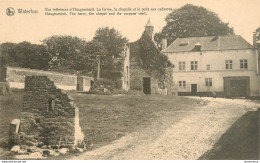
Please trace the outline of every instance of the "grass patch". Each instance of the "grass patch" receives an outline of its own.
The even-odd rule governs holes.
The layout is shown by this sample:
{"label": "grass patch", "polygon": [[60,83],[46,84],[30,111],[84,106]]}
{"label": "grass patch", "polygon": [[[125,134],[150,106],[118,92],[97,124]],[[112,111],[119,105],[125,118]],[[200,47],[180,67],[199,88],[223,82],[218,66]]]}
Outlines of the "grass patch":
{"label": "grass patch", "polygon": [[151,96],[147,95],[139,96],[128,95],[124,96],[91,95],[76,94],[71,94],[76,104],[80,109],[80,124],[85,135],[85,140],[87,144],[94,144],[95,147],[98,147],[121,137],[128,133],[141,130],[144,128],[149,126],[153,122],[162,117],[174,115],[174,112],[191,106],[191,104],[195,104],[197,100],[193,100],[181,97],[163,96]]}
{"label": "grass patch", "polygon": [[4,141],[8,141],[8,139],[9,125],[12,120],[18,118],[18,119],[20,118],[20,114],[22,110],[22,104],[23,94],[24,94],[23,90],[12,90],[12,95],[2,96],[0,96],[0,143],[1,145]]}
{"label": "grass patch", "polygon": [[[121,96],[103,95],[94,95],[82,94],[71,91],[69,93],[74,99],[75,104],[80,108],[80,125],[85,136],[85,141],[89,148],[91,143],[93,145],[93,149],[107,144],[114,140],[118,139],[128,133],[141,131],[145,128],[153,125],[153,130],[157,130],[160,128],[166,128],[172,124],[175,119],[176,111],[183,110],[193,110],[195,105],[199,104],[199,100],[182,97],[164,96],[136,95],[125,95]],[[12,90],[13,94],[8,96],[0,96],[1,107],[0,110],[1,117],[0,130],[0,144],[8,140],[8,135],[9,125],[12,119],[19,118],[22,110],[22,99],[24,94],[22,90]],[[63,156],[50,159],[67,159],[70,155],[68,156]],[[162,125],[162,121],[166,122],[168,125]],[[0,149],[4,147],[0,145]]]}

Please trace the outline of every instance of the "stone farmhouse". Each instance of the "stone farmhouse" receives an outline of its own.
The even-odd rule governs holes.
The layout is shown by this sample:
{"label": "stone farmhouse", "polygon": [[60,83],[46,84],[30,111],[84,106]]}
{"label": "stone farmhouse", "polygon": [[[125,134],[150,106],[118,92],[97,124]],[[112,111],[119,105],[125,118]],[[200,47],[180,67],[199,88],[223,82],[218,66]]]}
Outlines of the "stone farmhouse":
{"label": "stone farmhouse", "polygon": [[260,83],[259,60],[256,48],[250,44],[239,35],[235,35],[231,36],[217,36],[201,37],[179,38],[175,40],[172,44],[166,47],[167,41],[161,41],[165,44],[161,47],[165,47],[162,51],[176,67],[173,70],[173,81],[175,86],[178,90],[178,95],[194,95],[203,96],[211,95],[215,91],[216,96],[227,97],[237,97],[260,96]]}

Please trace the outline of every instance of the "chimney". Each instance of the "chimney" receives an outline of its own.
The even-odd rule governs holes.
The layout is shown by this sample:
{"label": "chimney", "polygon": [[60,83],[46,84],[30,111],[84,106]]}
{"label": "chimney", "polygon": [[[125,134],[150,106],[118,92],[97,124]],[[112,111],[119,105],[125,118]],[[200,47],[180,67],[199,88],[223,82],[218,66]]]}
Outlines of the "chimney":
{"label": "chimney", "polygon": [[162,40],[162,49],[166,49],[167,47],[167,40],[168,39],[164,38]]}
{"label": "chimney", "polygon": [[145,30],[153,41],[154,41],[153,34],[154,27],[153,26],[150,21],[150,17],[146,25],[145,26]]}
{"label": "chimney", "polygon": [[198,41],[195,45],[194,50],[197,51],[201,51],[201,45]]}
{"label": "chimney", "polygon": [[253,32],[253,47],[256,47],[256,40],[257,42],[256,37],[256,32]]}

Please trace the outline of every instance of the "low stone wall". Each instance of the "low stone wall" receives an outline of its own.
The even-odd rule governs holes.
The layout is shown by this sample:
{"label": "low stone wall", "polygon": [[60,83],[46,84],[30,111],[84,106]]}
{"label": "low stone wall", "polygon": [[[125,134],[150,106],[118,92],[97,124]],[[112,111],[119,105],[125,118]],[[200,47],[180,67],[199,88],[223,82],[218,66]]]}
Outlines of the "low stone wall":
{"label": "low stone wall", "polygon": [[23,100],[23,109],[21,115],[21,121],[19,135],[20,140],[20,144],[26,144],[26,145],[35,143],[54,146],[71,147],[76,146],[83,141],[84,136],[81,130],[79,123],[79,108],[73,104],[73,99],[71,98],[65,93],[61,89],[57,89],[53,82],[46,76],[26,76],[25,81],[25,94]]}
{"label": "low stone wall", "polygon": [[13,88],[23,89],[25,86],[25,76],[30,76],[35,75],[42,76],[46,76],[52,80],[58,88],[65,90],[76,90],[77,80],[77,76],[75,75],[65,74],[54,72],[39,70],[29,69],[25,68],[7,67],[5,77],[6,75],[6,81],[9,82],[10,87]]}

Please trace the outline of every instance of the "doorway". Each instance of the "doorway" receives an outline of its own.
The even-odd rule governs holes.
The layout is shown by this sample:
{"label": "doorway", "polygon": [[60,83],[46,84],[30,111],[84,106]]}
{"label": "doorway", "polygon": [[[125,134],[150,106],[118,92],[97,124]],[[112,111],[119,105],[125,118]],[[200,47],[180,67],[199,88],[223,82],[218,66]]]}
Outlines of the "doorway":
{"label": "doorway", "polygon": [[197,84],[191,84],[191,95],[196,95],[197,93]]}
{"label": "doorway", "polygon": [[144,77],[143,80],[143,90],[144,94],[151,94],[151,78],[149,77]]}
{"label": "doorway", "polygon": [[250,96],[250,78],[245,76],[240,76],[242,77],[224,77],[224,93],[226,97],[245,97]]}
{"label": "doorway", "polygon": [[247,93],[247,84],[248,86],[247,80],[243,79],[241,80],[231,80],[230,83],[230,91],[231,97],[244,97],[248,96]]}

